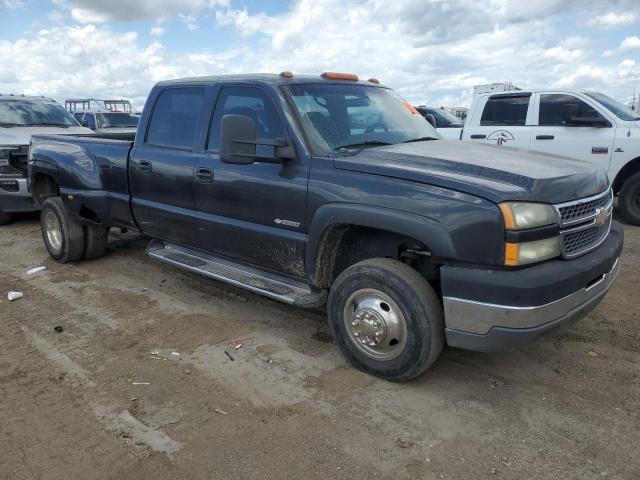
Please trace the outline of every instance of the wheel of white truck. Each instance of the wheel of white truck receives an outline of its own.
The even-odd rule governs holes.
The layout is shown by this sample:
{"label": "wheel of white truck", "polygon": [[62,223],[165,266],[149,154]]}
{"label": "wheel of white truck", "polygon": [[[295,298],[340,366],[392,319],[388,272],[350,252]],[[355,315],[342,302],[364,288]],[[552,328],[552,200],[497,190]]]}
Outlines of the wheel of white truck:
{"label": "wheel of white truck", "polygon": [[66,213],[62,200],[58,197],[53,197],[46,200],[42,206],[41,215],[41,229],[45,245],[51,257],[58,262],[63,263],[80,260],[83,255],[85,247],[85,229]]}
{"label": "wheel of white truck", "polygon": [[330,327],[340,349],[351,363],[362,371],[393,381],[407,381],[424,373],[438,357],[444,344],[444,321],[441,303],[427,281],[417,272],[405,264],[396,260],[379,258],[359,262],[341,273],[330,290],[328,302],[328,316]]}
{"label": "wheel of white truck", "polygon": [[0,225],[5,225],[11,222],[12,217],[11,213],[0,211]]}
{"label": "wheel of white truck", "polygon": [[619,193],[618,198],[620,212],[625,221],[633,225],[640,225],[640,173],[636,173],[625,181]]}

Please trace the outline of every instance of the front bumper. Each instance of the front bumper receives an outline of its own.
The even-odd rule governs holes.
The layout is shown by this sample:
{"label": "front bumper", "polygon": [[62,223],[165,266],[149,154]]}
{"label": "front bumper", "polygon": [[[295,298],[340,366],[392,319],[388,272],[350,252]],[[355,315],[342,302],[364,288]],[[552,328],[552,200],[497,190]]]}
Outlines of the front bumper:
{"label": "front bumper", "polygon": [[26,212],[39,210],[39,207],[36,205],[28,188],[27,179],[23,177],[12,175],[0,175],[0,211],[7,212]]}
{"label": "front bumper", "polygon": [[570,260],[555,260],[519,270],[503,271],[470,269],[457,267],[442,267],[442,285],[447,341],[450,346],[473,350],[489,352],[516,350],[542,337],[556,334],[586,314],[598,305],[616,279],[620,268],[619,258],[623,242],[623,233],[621,225],[614,221],[608,239],[599,247],[586,255]]}

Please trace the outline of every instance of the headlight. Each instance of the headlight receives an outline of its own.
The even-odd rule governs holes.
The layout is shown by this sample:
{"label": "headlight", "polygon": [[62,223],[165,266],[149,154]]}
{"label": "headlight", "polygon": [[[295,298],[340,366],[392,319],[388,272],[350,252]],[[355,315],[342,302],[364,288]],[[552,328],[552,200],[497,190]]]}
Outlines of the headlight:
{"label": "headlight", "polygon": [[548,225],[555,224],[557,220],[554,208],[551,205],[538,203],[508,202],[498,204],[504,220],[505,227],[509,230],[517,230],[528,229]]}
{"label": "headlight", "polygon": [[14,147],[8,147],[0,146],[0,166],[7,165],[8,165],[9,153],[11,149],[16,148]]}
{"label": "headlight", "polygon": [[509,266],[520,266],[543,261],[559,256],[561,252],[561,247],[558,224],[555,210],[551,205],[538,203],[512,202],[505,202],[498,205],[501,212],[506,230],[506,238],[504,254],[504,265]]}

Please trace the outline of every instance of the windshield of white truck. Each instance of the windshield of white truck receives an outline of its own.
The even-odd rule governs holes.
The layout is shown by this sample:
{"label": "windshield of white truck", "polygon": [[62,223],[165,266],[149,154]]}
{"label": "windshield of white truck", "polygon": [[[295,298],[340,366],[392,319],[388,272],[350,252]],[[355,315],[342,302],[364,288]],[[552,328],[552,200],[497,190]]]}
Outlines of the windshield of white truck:
{"label": "windshield of white truck", "polygon": [[0,102],[0,127],[42,126],[55,126],[64,128],[74,126],[79,126],[76,120],[61,106],[55,103],[43,101],[20,99],[2,99]]}
{"label": "windshield of white truck", "polygon": [[289,86],[289,91],[310,139],[321,152],[328,153],[415,141],[440,139],[433,127],[411,105],[390,89],[360,85],[318,84],[299,84]]}
{"label": "windshield of white truck", "polygon": [[99,128],[133,128],[137,127],[140,118],[127,113],[96,113]]}
{"label": "windshield of white truck", "polygon": [[637,113],[615,100],[601,93],[585,93],[590,97],[602,105],[617,116],[620,120],[627,121],[639,120],[640,118]]}

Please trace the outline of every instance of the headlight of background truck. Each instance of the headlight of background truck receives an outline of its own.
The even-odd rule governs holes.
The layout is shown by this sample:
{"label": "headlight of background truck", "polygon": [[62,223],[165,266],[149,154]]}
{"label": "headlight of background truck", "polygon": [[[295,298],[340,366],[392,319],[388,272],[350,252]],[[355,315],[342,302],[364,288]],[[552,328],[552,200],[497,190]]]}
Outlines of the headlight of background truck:
{"label": "headlight of background truck", "polygon": [[9,161],[9,154],[10,150],[16,148],[14,147],[4,146],[0,145],[0,166],[4,166],[8,165]]}
{"label": "headlight of background truck", "polygon": [[507,232],[505,246],[504,264],[508,266],[519,266],[544,261],[559,256],[561,252],[559,230],[555,210],[551,205],[538,203],[514,202],[503,202],[499,206]]}

